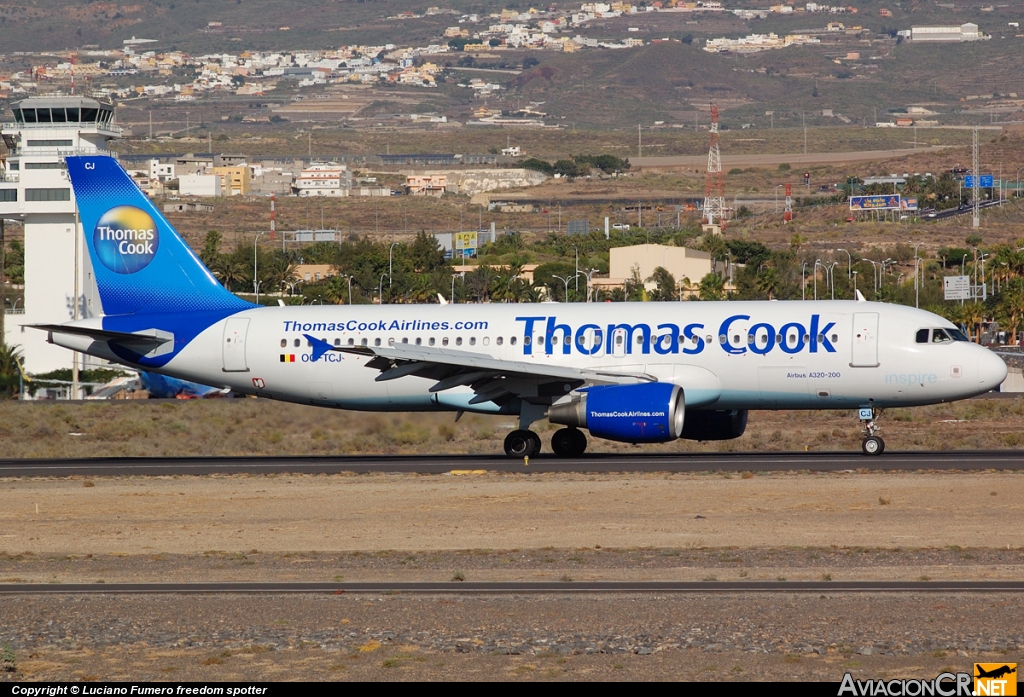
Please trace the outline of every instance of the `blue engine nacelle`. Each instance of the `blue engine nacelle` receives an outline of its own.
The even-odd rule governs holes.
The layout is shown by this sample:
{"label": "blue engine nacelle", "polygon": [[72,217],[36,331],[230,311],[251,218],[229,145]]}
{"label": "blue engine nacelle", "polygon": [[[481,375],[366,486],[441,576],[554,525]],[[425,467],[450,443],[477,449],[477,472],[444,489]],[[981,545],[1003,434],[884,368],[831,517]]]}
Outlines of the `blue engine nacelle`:
{"label": "blue engine nacelle", "polygon": [[645,384],[595,387],[584,390],[578,399],[551,406],[548,411],[549,422],[558,424],[587,428],[593,436],[620,442],[641,443],[667,442],[679,438],[683,431],[685,410],[682,387],[669,383],[654,382]]}

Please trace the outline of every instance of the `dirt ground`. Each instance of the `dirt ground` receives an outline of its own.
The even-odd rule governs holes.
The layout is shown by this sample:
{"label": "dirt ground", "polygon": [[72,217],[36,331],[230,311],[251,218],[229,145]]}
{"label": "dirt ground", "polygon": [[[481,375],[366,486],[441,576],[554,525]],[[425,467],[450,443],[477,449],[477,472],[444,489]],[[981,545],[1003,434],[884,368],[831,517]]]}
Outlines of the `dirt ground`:
{"label": "dirt ground", "polygon": [[[1018,522],[1024,475],[1011,472],[951,473],[857,473],[541,475],[299,475],[0,480],[0,583],[50,582],[542,580],[843,580],[1020,579],[1024,570],[1024,536]],[[975,659],[1017,660],[1024,637],[1013,612],[1016,596],[930,594],[802,594],[704,595],[558,594],[489,597],[374,595],[227,596],[0,596],[0,646],[7,646],[17,668],[10,680],[561,679],[839,680],[847,669],[860,677],[933,676],[943,669],[967,670]]]}

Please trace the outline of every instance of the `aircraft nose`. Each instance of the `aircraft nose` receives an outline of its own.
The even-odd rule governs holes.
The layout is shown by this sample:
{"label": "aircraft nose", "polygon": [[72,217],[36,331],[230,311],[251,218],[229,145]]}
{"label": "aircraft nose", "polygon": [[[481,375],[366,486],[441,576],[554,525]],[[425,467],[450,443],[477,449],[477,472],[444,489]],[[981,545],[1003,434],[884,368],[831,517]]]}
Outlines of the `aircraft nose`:
{"label": "aircraft nose", "polygon": [[978,362],[978,368],[979,386],[987,390],[997,389],[1007,377],[1007,366],[1001,357],[987,349],[982,349],[983,353],[979,355]]}

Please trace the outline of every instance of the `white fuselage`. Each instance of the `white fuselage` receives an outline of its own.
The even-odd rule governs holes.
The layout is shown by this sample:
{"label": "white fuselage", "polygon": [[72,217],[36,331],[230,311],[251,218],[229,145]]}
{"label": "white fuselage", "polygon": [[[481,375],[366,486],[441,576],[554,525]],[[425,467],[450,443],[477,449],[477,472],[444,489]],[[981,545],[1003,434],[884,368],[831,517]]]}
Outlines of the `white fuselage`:
{"label": "white fuselage", "polygon": [[[313,363],[306,333],[336,346],[387,346],[390,342],[485,355],[494,359],[645,374],[657,380],[679,384],[685,391],[687,409],[821,409],[923,405],[966,398],[998,387],[1007,373],[1001,358],[970,342],[916,343],[917,330],[954,326],[934,314],[903,306],[849,301],[783,302],[720,302],[338,306],[266,307],[243,311],[208,327],[158,372],[206,384],[287,401],[350,409],[392,411],[439,410],[500,411],[495,403],[468,404],[474,393],[466,386],[432,394],[428,390],[435,380],[412,376],[381,382],[365,356],[330,351]],[[54,339],[77,350],[88,350],[80,341]]]}

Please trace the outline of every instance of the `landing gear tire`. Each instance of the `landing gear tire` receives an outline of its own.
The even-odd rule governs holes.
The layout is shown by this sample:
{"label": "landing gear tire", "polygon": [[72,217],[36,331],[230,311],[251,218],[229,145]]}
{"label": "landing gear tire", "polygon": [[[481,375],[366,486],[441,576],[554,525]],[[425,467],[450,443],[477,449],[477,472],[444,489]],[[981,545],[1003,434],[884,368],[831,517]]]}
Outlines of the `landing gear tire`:
{"label": "landing gear tire", "polygon": [[551,445],[552,449],[556,456],[566,458],[572,458],[581,456],[585,452],[587,445],[587,441],[586,437],[582,432],[575,428],[564,428],[559,430],[552,436]]}
{"label": "landing gear tire", "polygon": [[541,451],[541,441],[539,436],[535,433],[528,430],[518,429],[508,434],[505,439],[504,444],[505,453],[510,457],[523,458],[536,456]]}
{"label": "landing gear tire", "polygon": [[880,437],[876,436],[872,436],[865,438],[862,444],[862,449],[865,455],[872,456],[880,455],[884,452],[885,448],[884,440]]}

